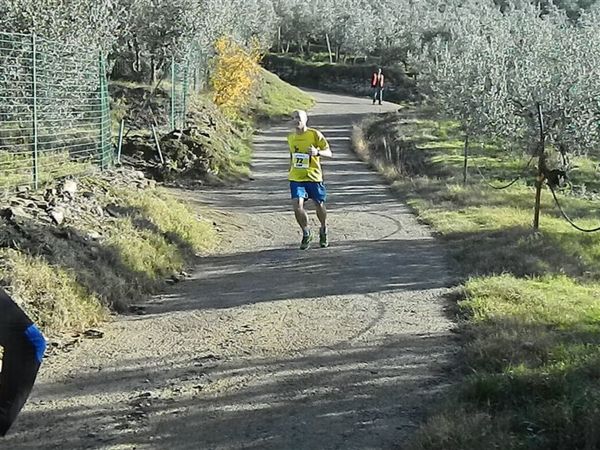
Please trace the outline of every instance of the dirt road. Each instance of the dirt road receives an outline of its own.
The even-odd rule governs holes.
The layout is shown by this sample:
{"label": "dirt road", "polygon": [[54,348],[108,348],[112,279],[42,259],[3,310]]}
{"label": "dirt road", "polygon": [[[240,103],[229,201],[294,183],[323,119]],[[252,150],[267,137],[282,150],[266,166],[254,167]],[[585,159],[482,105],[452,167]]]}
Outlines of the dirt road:
{"label": "dirt road", "polygon": [[217,254],[205,258],[189,280],[177,285],[148,304],[146,315],[119,318],[103,327],[103,340],[85,340],[71,351],[48,359],[31,401],[9,437],[0,447],[10,449],[69,449],[92,448],[131,449],[399,449],[422,418],[424,408],[447,384],[443,369],[455,350],[449,330],[453,325],[444,312],[443,294],[452,281],[440,246],[389,191],[380,178],[355,158],[349,149],[350,125],[364,114],[381,110],[363,99],[316,93],[318,103],[309,123],[323,130],[336,156],[325,168],[329,192],[331,248],[298,251],[300,235],[290,210],[286,174],[288,156],[285,142],[286,128],[275,127],[257,136],[253,182],[234,188],[186,193],[189,203],[216,211],[213,216],[223,230],[223,249]]}

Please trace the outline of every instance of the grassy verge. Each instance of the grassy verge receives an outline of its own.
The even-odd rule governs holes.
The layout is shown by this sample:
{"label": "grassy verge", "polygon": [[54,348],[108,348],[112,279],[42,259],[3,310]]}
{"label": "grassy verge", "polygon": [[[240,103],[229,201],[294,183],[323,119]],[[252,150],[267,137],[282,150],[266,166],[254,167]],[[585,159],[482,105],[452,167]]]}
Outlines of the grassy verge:
{"label": "grassy verge", "polygon": [[87,328],[106,318],[110,310],[121,312],[163,286],[166,278],[173,276],[194,262],[196,255],[208,251],[216,242],[216,235],[210,223],[199,219],[193,212],[161,189],[139,187],[139,178],[132,182],[122,175],[105,175],[101,177],[85,177],[78,181],[79,189],[74,198],[60,196],[60,192],[52,199],[65,211],[66,221],[59,226],[51,222],[36,196],[24,199],[19,216],[0,220],[0,253],[2,260],[0,267],[0,279],[33,318],[50,334]]}
{"label": "grassy verge", "polygon": [[311,108],[315,102],[313,98],[299,89],[283,81],[276,75],[263,69],[260,76],[256,90],[255,98],[252,101],[247,115],[257,121],[276,120],[284,118],[290,115],[294,110],[301,109],[307,110]]}
{"label": "grassy verge", "polygon": [[[406,107],[402,112],[369,120],[356,130],[354,142],[357,153],[380,170],[423,220],[431,225],[448,245],[456,268],[464,279],[464,298],[459,302],[460,320],[464,341],[461,365],[462,381],[444,407],[435,412],[410,447],[414,449],[591,449],[600,447],[600,324],[600,235],[580,233],[569,226],[559,215],[548,191],[543,193],[541,233],[531,233],[534,197],[532,169],[525,169],[529,157],[491,144],[474,146],[470,160],[472,179],[466,186],[462,185],[462,140],[453,122],[427,120],[427,112]],[[568,213],[585,227],[595,225],[600,215],[598,202],[571,194],[560,194]],[[579,168],[572,173],[573,191],[591,197],[595,188],[595,161],[581,159],[575,162]],[[521,171],[525,178],[506,190],[494,190],[481,180],[477,167],[493,185],[500,186]]]}

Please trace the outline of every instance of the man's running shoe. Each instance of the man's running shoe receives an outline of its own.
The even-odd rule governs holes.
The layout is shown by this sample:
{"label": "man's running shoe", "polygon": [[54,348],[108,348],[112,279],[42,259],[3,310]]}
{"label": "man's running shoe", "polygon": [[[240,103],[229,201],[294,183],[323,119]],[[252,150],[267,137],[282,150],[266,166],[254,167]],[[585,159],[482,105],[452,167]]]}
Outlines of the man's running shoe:
{"label": "man's running shoe", "polygon": [[301,250],[305,250],[309,248],[312,240],[312,233],[307,234],[309,235],[304,235],[301,242],[300,248]]}
{"label": "man's running shoe", "polygon": [[326,232],[320,232],[320,247],[322,248],[326,248],[329,246],[328,237]]}

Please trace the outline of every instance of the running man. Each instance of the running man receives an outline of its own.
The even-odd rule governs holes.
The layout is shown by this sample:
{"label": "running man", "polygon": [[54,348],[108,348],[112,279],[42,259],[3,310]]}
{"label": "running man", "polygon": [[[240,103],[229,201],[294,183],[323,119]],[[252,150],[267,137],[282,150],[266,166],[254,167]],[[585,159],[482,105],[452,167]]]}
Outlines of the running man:
{"label": "running man", "polygon": [[4,290],[0,289],[0,344],[3,348],[2,365],[2,370],[0,374],[0,437],[5,436],[27,400],[35,381],[46,347],[46,341],[42,334],[29,318],[13,301]]}
{"label": "running man", "polygon": [[302,230],[303,235],[300,247],[303,250],[308,249],[312,240],[312,235],[308,223],[308,215],[303,205],[308,198],[314,201],[318,218],[320,223],[320,247],[325,248],[329,245],[327,233],[327,213],[325,205],[326,195],[326,189],[323,183],[323,175],[321,165],[321,157],[331,158],[332,154],[328,143],[321,132],[307,127],[308,117],[306,111],[298,110],[293,113],[293,119],[295,131],[288,135],[288,142],[290,150],[290,166],[289,177],[292,201],[296,219]]}

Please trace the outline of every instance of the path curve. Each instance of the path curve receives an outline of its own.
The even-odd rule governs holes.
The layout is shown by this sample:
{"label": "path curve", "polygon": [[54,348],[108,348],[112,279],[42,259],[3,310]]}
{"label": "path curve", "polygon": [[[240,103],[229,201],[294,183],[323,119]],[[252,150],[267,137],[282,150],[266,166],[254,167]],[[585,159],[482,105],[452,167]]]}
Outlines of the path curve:
{"label": "path curve", "polygon": [[453,325],[444,312],[443,296],[452,282],[442,250],[430,234],[389,191],[381,178],[356,159],[348,147],[352,124],[368,113],[391,110],[394,105],[372,106],[368,100],[315,92],[318,103],[310,116],[310,125],[322,130],[330,142],[336,158],[324,165],[329,190],[331,248],[297,251],[300,235],[291,213],[286,176],[288,156],[285,144],[286,127],[273,127],[257,136],[253,168],[255,181],[233,188],[182,193],[185,199],[202,210],[210,208],[224,235],[223,252],[204,258],[191,279],[152,300],[145,315],[120,318],[105,327],[104,340],[86,341],[71,351],[48,359],[31,401],[4,445],[12,449],[130,448],[143,449],[399,449],[421,421],[425,407],[448,385],[444,370],[455,350],[449,330]]}

